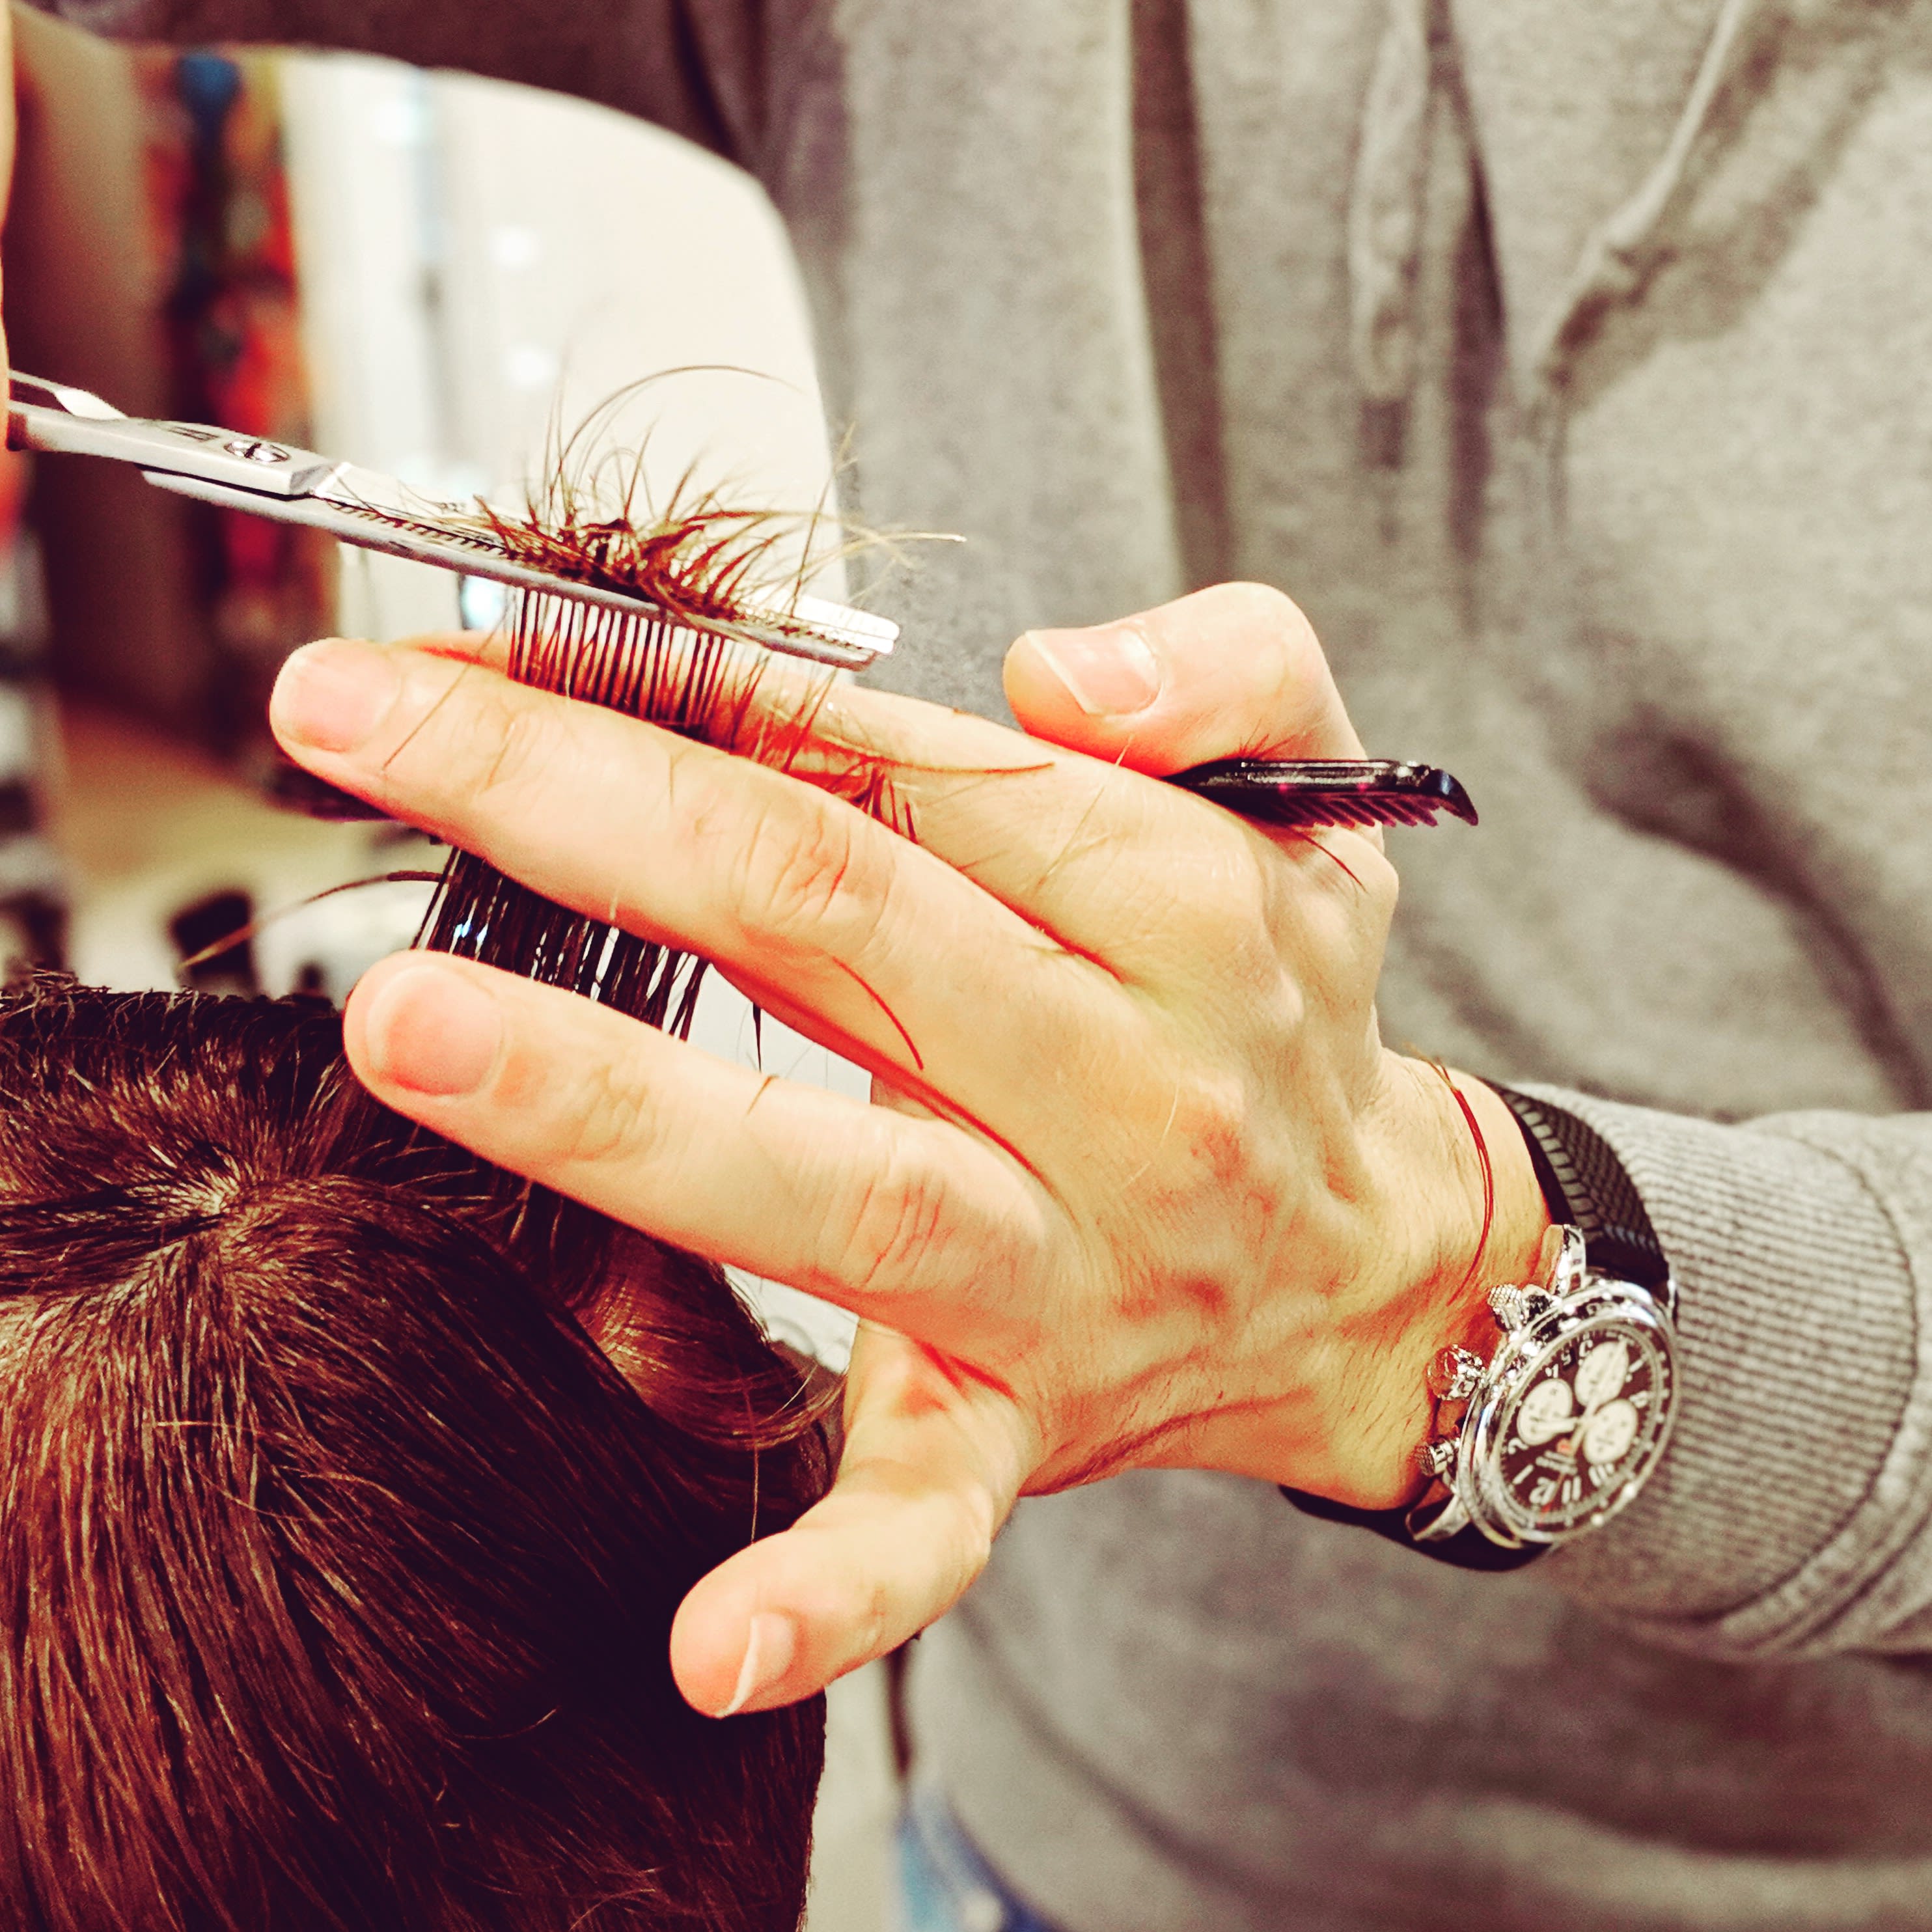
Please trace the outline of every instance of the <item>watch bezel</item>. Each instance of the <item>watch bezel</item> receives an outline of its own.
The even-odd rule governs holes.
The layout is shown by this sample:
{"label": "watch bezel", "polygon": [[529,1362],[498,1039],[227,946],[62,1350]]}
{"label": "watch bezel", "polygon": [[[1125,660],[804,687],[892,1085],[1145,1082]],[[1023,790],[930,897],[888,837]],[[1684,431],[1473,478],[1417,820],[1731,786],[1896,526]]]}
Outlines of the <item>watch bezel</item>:
{"label": "watch bezel", "polygon": [[[1576,1288],[1552,1300],[1520,1327],[1506,1333],[1464,1420],[1460,1437],[1454,1493],[1484,1536],[1504,1547],[1562,1544],[1603,1526],[1630,1504],[1653,1472],[1668,1444],[1676,1421],[1675,1325],[1665,1299],[1639,1284],[1589,1271]],[[1522,1520],[1526,1511],[1506,1482],[1504,1461],[1509,1422],[1552,1354],[1593,1326],[1610,1330],[1620,1325],[1636,1331],[1660,1362],[1664,1378],[1654,1412],[1658,1415],[1646,1450],[1627,1474],[1598,1493],[1602,1501],[1585,1516],[1552,1526]]]}

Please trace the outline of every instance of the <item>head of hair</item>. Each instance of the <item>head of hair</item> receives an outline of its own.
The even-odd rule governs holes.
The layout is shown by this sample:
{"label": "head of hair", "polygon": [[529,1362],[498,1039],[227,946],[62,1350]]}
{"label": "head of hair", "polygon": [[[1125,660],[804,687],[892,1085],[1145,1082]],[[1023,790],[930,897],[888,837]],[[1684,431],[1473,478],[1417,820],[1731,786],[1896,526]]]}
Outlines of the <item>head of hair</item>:
{"label": "head of hair", "polygon": [[790,1520],[824,1485],[826,1450],[797,1390],[716,1269],[505,1175],[376,1107],[345,1071],[338,1018],[320,1003],[100,992],[46,976],[0,997],[0,1922],[29,1932],[606,1932],[683,1926],[790,1932],[799,1920],[823,1724],[818,1702],[718,1723],[687,1707],[668,1673],[668,1632],[681,1596],[733,1549]]}

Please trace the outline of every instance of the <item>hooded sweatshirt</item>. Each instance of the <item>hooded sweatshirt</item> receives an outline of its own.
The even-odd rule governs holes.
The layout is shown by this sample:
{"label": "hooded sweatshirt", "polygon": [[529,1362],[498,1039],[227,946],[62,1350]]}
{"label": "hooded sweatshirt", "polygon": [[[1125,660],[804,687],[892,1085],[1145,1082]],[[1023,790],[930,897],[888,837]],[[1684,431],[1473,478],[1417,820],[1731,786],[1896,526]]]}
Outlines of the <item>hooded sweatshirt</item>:
{"label": "hooded sweatshirt", "polygon": [[1203,1473],[1144,1473],[1020,1506],[982,1582],[917,1648],[911,1695],[920,1762],[1011,1885],[1069,1932],[1244,1928],[1816,1932],[1932,1924],[1932,8],[1905,0],[66,0],[69,17],[120,33],[321,42],[537,82],[652,118],[749,169],[788,220],[807,280],[830,407],[855,433],[861,512],[875,524],[963,532],[896,592],[901,687],[998,715],[998,659],[1021,628],[1101,620],[1233,574],[1280,585],[1311,614],[1367,742],[1453,768],[1482,805],[1482,826],[1396,837],[1405,890],[1382,997],[1386,1036],[1561,1100],[1607,1136],[1640,1186],[1682,1289],[1679,1424],[1659,1474],[1617,1522],[1520,1574],[1470,1575],[1294,1512],[1267,1486]]}

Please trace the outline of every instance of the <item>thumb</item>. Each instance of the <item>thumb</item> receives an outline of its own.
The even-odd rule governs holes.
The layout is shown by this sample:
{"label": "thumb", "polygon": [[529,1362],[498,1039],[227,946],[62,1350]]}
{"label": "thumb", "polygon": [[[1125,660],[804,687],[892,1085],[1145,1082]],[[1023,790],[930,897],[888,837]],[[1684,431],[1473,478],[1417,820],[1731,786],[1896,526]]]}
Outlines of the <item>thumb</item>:
{"label": "thumb", "polygon": [[915,1635],[949,1609],[980,1573],[1032,1460],[1024,1448],[1029,1434],[1011,1397],[963,1375],[946,1358],[891,1331],[862,1326],[847,1383],[845,1448],[832,1489],[789,1529],[750,1545],[700,1580],[680,1606],[670,1640],[673,1674],[686,1700],[697,1709],[721,1718],[799,1700]]}
{"label": "thumb", "polygon": [[1297,605],[1280,592],[1257,584],[1218,585],[1121,621],[1085,629],[1034,631],[1024,634],[1009,651],[1004,671],[1006,696],[1022,728],[1036,737],[1159,776],[1229,755],[1352,758],[1363,754],[1312,628]]}

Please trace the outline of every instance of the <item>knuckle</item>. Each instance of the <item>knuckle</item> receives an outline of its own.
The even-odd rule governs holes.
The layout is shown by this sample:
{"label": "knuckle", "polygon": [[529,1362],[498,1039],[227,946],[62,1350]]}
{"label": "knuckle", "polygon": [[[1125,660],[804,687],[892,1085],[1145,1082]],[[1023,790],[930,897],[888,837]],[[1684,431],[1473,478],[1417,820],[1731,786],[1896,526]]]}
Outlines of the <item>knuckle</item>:
{"label": "knuckle", "polygon": [[479,801],[494,805],[506,799],[521,802],[556,782],[560,772],[572,761],[566,758],[566,733],[559,707],[546,702],[518,702],[508,692],[499,694],[491,731],[481,740],[472,790]]}
{"label": "knuckle", "polygon": [[462,680],[434,700],[422,723],[392,758],[391,772],[413,789],[430,788],[466,821],[496,819],[528,809],[532,797],[559,782],[572,766],[556,706],[538,695],[502,682],[465,689]]}
{"label": "knuckle", "polygon": [[830,1248],[835,1273],[842,1285],[862,1294],[886,1294],[909,1281],[926,1258],[946,1246],[953,1216],[951,1192],[944,1178],[928,1162],[896,1148],[879,1172],[860,1178],[842,1221],[832,1223]]}
{"label": "knuckle", "polygon": [[1300,932],[1296,950],[1309,961],[1311,970],[1346,974],[1378,969],[1396,907],[1398,884],[1394,868],[1379,850],[1358,841],[1352,841],[1346,866],[1330,862],[1304,874],[1316,890],[1302,893],[1296,908]]}
{"label": "knuckle", "polygon": [[1362,915],[1352,922],[1352,932],[1370,939],[1378,953],[1384,936],[1393,920],[1399,898],[1399,877],[1394,866],[1378,846],[1370,850],[1359,869],[1365,885]]}
{"label": "knuckle", "polygon": [[1395,868],[1380,846],[1351,832],[1304,834],[1274,844],[1264,920],[1280,957],[1302,962],[1313,969],[1378,956],[1394,914],[1399,884]]}
{"label": "knuckle", "polygon": [[1245,989],[1262,976],[1272,974],[1279,964],[1278,938],[1284,883],[1270,851],[1259,848],[1252,836],[1238,827],[1216,826],[1213,846],[1201,846],[1196,856],[1198,886],[1188,911],[1187,930],[1198,957],[1212,963],[1217,974]]}
{"label": "knuckle", "polygon": [[782,807],[768,805],[755,820],[741,850],[739,893],[762,934],[822,946],[828,933],[856,927],[863,932],[876,922],[884,898],[884,882],[862,850],[858,822],[845,814],[824,808],[824,802],[809,800],[803,812],[789,798]]}
{"label": "knuckle", "polygon": [[986,1568],[990,1560],[999,1514],[991,1498],[981,1490],[974,1489],[951,1492],[948,1498],[947,1520],[942,1543],[950,1558],[949,1601],[956,1601]]}
{"label": "knuckle", "polygon": [[1275,586],[1259,581],[1241,580],[1221,585],[1206,594],[1221,599],[1230,618],[1241,620],[1248,628],[1288,637],[1312,636],[1312,628],[1305,615],[1293,599]]}
{"label": "knuckle", "polygon": [[560,1112],[566,1125],[562,1136],[565,1166],[572,1168],[600,1168],[620,1163],[632,1166],[649,1162],[662,1139],[662,1125],[646,1083],[632,1070],[614,1060],[602,1058],[592,1059],[573,1083]]}
{"label": "knuckle", "polygon": [[845,1648],[853,1660],[850,1668],[877,1658],[910,1634],[900,1628],[905,1620],[905,1607],[898,1600],[898,1594],[884,1576],[871,1576],[860,1580],[854,1600],[847,1606]]}
{"label": "knuckle", "polygon": [[1336,695],[1325,653],[1313,626],[1299,606],[1283,592],[1264,584],[1242,583],[1221,586],[1209,594],[1220,599],[1214,614],[1217,628],[1240,641],[1240,679],[1250,720],[1250,746],[1298,746],[1310,740],[1327,755],[1351,736]]}
{"label": "knuckle", "polygon": [[1214,594],[1224,599],[1225,608],[1217,614],[1246,638],[1268,645],[1274,668],[1282,678],[1304,676],[1311,661],[1322,662],[1321,646],[1311,622],[1294,600],[1272,586],[1256,582],[1241,582],[1220,586]]}

